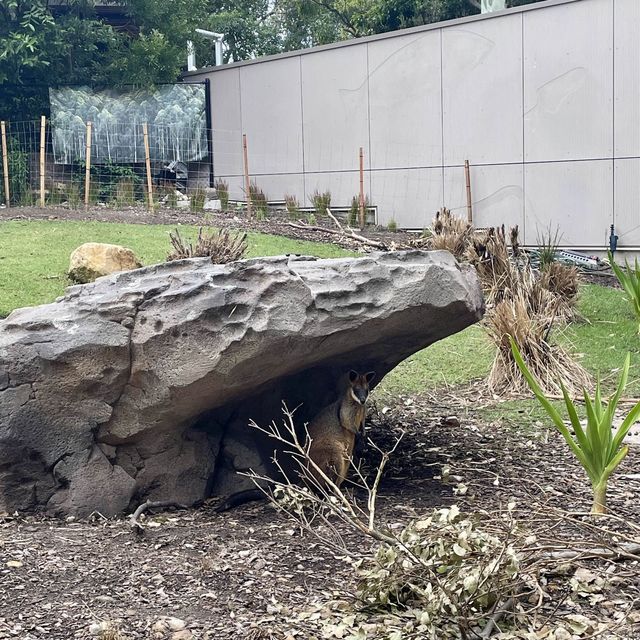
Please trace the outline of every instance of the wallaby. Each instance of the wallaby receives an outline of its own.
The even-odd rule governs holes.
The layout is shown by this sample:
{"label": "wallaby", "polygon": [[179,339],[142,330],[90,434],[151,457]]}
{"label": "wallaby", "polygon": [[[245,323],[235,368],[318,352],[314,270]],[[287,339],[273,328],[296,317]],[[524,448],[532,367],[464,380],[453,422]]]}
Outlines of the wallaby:
{"label": "wallaby", "polygon": [[[339,486],[345,480],[356,443],[364,440],[364,422],[366,415],[366,403],[369,393],[369,385],[376,373],[370,372],[362,375],[350,370],[347,390],[340,398],[320,411],[307,427],[310,440],[309,455],[328,477]],[[216,512],[223,512],[250,501],[260,500],[265,497],[263,492],[258,488],[244,490],[230,496],[215,508]],[[311,468],[310,471],[320,484],[324,482],[319,473]]]}
{"label": "wallaby", "polygon": [[[366,403],[369,393],[369,386],[375,375],[374,371],[362,375],[352,369],[349,373],[349,384],[343,396],[323,409],[308,425],[309,444],[309,457],[325,475],[339,487],[345,481],[357,439],[364,437],[364,423],[366,415]],[[318,470],[310,465],[309,470],[316,481],[322,486],[325,482]]]}

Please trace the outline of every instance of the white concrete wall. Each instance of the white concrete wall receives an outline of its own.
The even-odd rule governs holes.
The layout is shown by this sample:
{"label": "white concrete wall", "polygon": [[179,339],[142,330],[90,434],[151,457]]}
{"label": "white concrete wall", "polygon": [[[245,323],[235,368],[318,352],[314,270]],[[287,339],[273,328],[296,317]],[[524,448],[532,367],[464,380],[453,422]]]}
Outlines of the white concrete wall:
{"label": "white concrete wall", "polygon": [[492,15],[469,18],[188,74],[190,80],[210,77],[215,174],[230,181],[233,198],[243,198],[241,133],[248,134],[250,174],[272,200],[282,200],[285,193],[295,194],[306,205],[315,189],[331,191],[334,205],[347,206],[359,189],[358,150],[363,146],[365,157],[365,189],[382,225],[393,218],[402,227],[420,229],[429,224],[436,210],[444,205],[466,216],[464,160],[470,161],[474,221],[477,226],[519,223],[525,242],[532,243],[549,227],[559,226],[565,246],[597,249],[606,246],[610,224],[615,223],[621,247],[640,247],[640,6],[639,0],[553,0]]}

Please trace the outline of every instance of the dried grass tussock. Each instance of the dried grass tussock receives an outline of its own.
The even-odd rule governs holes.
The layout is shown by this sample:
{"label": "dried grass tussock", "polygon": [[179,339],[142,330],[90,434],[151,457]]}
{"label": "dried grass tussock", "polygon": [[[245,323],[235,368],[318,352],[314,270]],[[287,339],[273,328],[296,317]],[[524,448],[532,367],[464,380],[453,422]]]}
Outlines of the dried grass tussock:
{"label": "dried grass tussock", "polygon": [[247,234],[240,232],[231,232],[225,229],[205,231],[200,226],[195,244],[184,240],[177,229],[169,235],[174,251],[167,256],[166,262],[195,257],[210,257],[214,264],[224,264],[242,259],[247,250]]}
{"label": "dried grass tussock", "polygon": [[560,304],[559,299],[541,285],[540,281],[528,264],[511,275],[513,288],[504,290],[502,299],[486,314],[486,327],[489,336],[498,349],[487,381],[491,393],[528,392],[528,386],[513,357],[508,336],[513,337],[524,358],[525,362],[545,393],[552,394],[562,393],[557,380],[563,380],[568,391],[572,396],[592,386],[591,376],[563,347],[549,342],[549,335],[556,319]]}
{"label": "dried grass tussock", "polygon": [[469,246],[471,246],[475,232],[473,226],[467,221],[452,214],[450,210],[445,207],[437,212],[432,225],[433,236],[429,240],[430,248],[436,250],[446,250],[450,252],[458,259],[462,259],[465,255]]}

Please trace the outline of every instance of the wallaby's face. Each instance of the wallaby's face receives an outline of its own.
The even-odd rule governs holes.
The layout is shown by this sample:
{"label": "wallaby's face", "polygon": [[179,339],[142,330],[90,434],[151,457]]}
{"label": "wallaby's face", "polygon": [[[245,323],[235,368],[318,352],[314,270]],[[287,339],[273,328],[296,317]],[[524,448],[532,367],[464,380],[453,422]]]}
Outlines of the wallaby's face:
{"label": "wallaby's face", "polygon": [[369,372],[362,375],[353,370],[349,372],[350,394],[353,400],[362,405],[366,403],[369,393],[370,387],[370,383],[375,376],[375,372]]}

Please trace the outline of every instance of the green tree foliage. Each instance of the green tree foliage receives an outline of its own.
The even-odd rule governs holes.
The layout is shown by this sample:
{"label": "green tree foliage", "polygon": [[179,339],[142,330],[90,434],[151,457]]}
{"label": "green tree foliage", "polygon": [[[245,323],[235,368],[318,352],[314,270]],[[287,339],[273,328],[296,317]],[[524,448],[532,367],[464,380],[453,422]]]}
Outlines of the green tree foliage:
{"label": "green tree foliage", "polygon": [[[186,40],[194,41],[199,67],[214,62],[214,43],[194,33],[197,27],[225,33],[226,61],[240,60],[469,15],[478,12],[478,0],[122,0],[118,3],[100,3],[122,8],[127,18],[125,25],[114,29],[95,12],[96,0],[62,0],[52,3],[42,0],[0,0],[0,118],[16,120],[32,119],[47,111],[49,86],[90,83],[95,86],[147,85],[176,81],[186,63]],[[540,0],[510,0],[512,6]]]}

